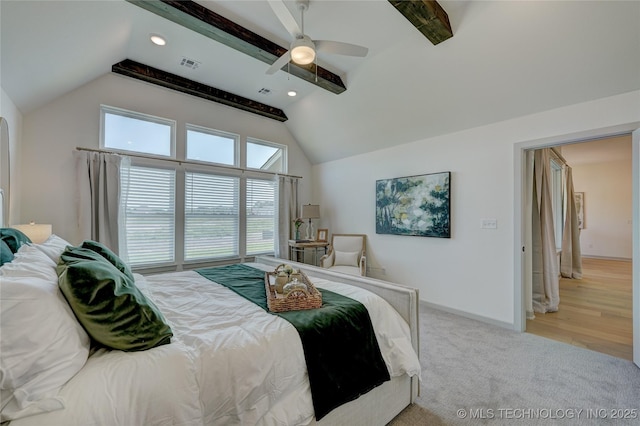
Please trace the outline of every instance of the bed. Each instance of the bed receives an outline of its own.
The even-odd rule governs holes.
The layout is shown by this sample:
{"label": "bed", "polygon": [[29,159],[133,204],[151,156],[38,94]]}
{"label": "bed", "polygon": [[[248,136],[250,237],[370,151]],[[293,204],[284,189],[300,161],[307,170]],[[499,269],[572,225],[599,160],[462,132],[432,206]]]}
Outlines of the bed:
{"label": "bed", "polygon": [[390,379],[353,400],[332,409],[318,420],[313,408],[316,401],[310,385],[304,349],[296,329],[288,322],[196,271],[186,271],[146,276],[134,274],[135,288],[157,308],[171,332],[170,340],[149,349],[128,351],[109,349],[93,345],[61,290],[56,265],[68,243],[55,235],[42,244],[24,244],[16,251],[14,259],[0,267],[2,313],[2,361],[0,379],[2,420],[13,426],[50,425],[338,425],[385,425],[416,398],[420,373],[418,350],[418,290],[364,277],[350,276],[280,259],[260,257],[242,266],[263,274],[286,262],[303,271],[319,289],[343,295],[366,306]]}

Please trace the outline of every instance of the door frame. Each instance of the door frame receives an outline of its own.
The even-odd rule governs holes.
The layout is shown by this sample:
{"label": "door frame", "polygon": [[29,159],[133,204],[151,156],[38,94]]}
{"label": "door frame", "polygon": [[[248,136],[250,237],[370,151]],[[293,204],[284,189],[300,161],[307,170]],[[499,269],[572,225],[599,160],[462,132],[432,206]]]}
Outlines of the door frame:
{"label": "door frame", "polygon": [[526,162],[526,154],[528,150],[588,141],[624,135],[632,134],[632,150],[633,154],[632,171],[633,202],[632,207],[633,257],[633,282],[632,286],[633,304],[633,344],[634,362],[640,367],[640,195],[640,123],[632,122],[617,126],[602,128],[559,136],[522,142],[514,144],[513,158],[514,170],[514,307],[513,323],[515,331],[524,332],[526,328],[526,295],[524,290],[526,269],[525,260],[525,252],[530,251],[531,247],[525,247],[525,224],[526,210],[525,206]]}

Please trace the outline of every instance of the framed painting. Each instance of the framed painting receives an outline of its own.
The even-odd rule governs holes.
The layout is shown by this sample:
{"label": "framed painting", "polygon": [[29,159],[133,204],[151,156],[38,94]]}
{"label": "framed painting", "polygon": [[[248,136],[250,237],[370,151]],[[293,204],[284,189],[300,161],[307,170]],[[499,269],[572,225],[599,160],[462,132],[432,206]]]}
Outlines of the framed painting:
{"label": "framed painting", "polygon": [[376,233],[415,236],[450,238],[450,172],[436,173],[380,180],[376,180]]}

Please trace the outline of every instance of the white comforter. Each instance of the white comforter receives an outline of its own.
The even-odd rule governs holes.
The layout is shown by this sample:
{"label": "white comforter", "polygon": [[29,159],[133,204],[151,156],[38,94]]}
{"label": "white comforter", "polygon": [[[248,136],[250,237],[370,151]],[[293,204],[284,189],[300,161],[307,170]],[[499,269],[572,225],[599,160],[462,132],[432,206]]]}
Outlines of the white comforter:
{"label": "white comforter", "polygon": [[[11,426],[52,425],[78,426],[109,425],[302,425],[310,423],[314,417],[312,401],[301,342],[294,327],[282,318],[272,315],[228,289],[212,282],[192,271],[146,277],[136,276],[138,285],[156,303],[171,325],[174,335],[171,344],[140,352],[130,353],[100,350],[91,356],[80,372],[63,387],[60,394],[66,405],[65,409],[14,421]],[[348,296],[364,304],[368,309],[383,356],[391,376],[420,374],[419,361],[411,345],[408,325],[386,301],[366,290],[317,278],[310,276],[316,286]],[[250,264],[255,267],[265,269],[264,265]]]}

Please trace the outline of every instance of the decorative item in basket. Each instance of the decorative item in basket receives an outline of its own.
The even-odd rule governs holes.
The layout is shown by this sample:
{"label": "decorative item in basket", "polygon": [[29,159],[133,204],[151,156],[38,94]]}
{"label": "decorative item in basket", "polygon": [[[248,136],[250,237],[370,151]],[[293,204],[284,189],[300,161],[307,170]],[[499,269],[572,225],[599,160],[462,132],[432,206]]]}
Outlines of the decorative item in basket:
{"label": "decorative item in basket", "polygon": [[315,286],[313,285],[304,272],[298,270],[299,279],[295,277],[282,287],[288,286],[285,293],[280,294],[276,291],[278,275],[280,266],[273,272],[265,272],[265,287],[268,307],[271,312],[280,312],[297,310],[314,309],[322,306],[322,296]]}

